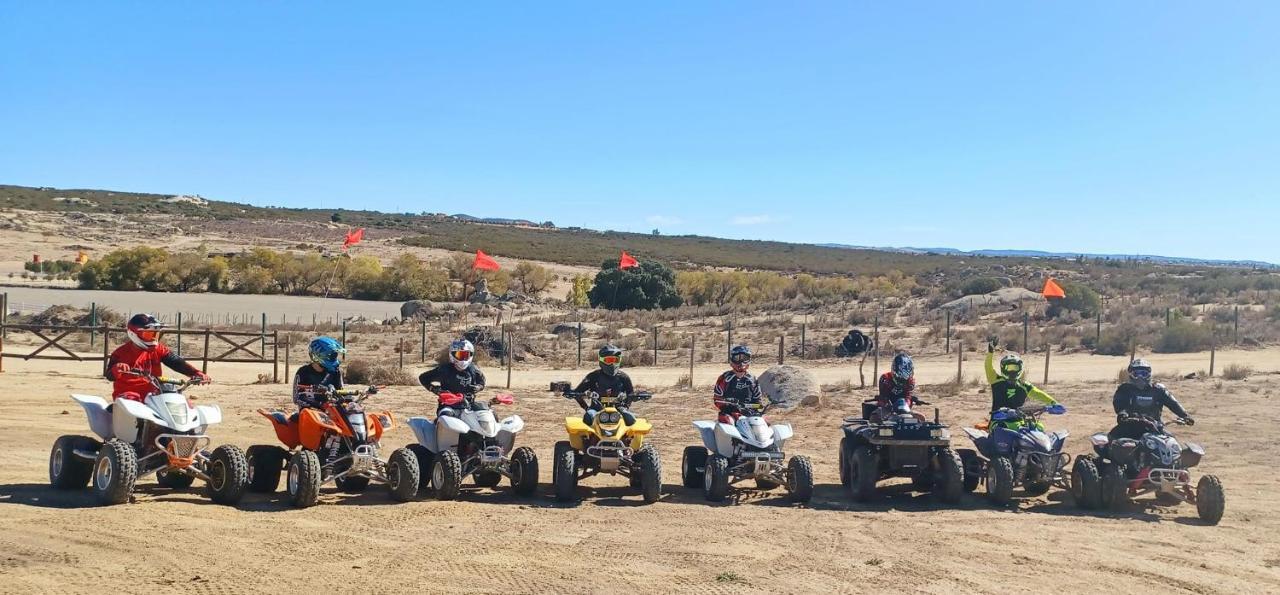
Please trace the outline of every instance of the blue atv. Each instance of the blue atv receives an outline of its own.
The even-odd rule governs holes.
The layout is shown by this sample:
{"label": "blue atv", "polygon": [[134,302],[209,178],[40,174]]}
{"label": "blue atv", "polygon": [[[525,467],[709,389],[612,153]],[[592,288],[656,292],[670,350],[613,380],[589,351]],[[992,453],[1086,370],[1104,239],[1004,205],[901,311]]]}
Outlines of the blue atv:
{"label": "blue atv", "polygon": [[1038,405],[1019,408],[1002,408],[992,415],[993,422],[1018,423],[1016,430],[997,425],[990,434],[983,428],[964,428],[977,450],[963,449],[958,450],[964,469],[964,489],[968,492],[974,491],[980,482],[985,484],[987,497],[996,505],[1005,506],[1011,501],[1014,488],[1020,485],[1028,496],[1044,495],[1053,485],[1066,490],[1070,489],[1067,469],[1072,457],[1062,451],[1068,432],[1064,430],[1048,433],[1041,429],[1038,419],[1043,413],[1058,414],[1066,411],[1059,406],[1046,407]]}

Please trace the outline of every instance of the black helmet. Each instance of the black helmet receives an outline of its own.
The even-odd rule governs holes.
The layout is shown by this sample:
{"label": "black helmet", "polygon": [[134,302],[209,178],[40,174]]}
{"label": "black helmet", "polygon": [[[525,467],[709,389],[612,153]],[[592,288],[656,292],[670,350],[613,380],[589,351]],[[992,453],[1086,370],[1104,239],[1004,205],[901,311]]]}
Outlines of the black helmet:
{"label": "black helmet", "polygon": [[738,345],[731,348],[729,356],[729,361],[735,372],[744,372],[749,365],[752,355],[750,348],[745,345]]}
{"label": "black helmet", "polygon": [[608,375],[615,375],[620,367],[622,354],[622,349],[611,344],[607,344],[599,349],[598,354],[598,358],[600,369]]}
{"label": "black helmet", "polygon": [[914,376],[914,366],[912,358],[907,353],[898,353],[893,360],[891,368],[895,382],[900,383],[906,383]]}
{"label": "black helmet", "polygon": [[1127,369],[1128,375],[1131,383],[1141,387],[1145,387],[1150,386],[1152,377],[1152,367],[1145,359],[1137,358],[1130,363]]}

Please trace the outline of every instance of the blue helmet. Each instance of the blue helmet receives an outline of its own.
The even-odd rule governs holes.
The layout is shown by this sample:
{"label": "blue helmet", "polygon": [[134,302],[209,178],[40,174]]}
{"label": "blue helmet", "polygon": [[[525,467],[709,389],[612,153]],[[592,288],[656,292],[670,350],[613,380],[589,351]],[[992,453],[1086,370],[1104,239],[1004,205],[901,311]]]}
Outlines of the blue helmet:
{"label": "blue helmet", "polygon": [[310,341],[309,348],[309,355],[312,362],[320,365],[326,370],[330,372],[336,372],[340,366],[339,356],[347,352],[339,341],[329,337],[319,337]]}
{"label": "blue helmet", "polygon": [[898,353],[893,360],[891,369],[895,381],[899,383],[904,383],[908,381],[913,377],[914,371],[914,364],[912,359],[907,353]]}

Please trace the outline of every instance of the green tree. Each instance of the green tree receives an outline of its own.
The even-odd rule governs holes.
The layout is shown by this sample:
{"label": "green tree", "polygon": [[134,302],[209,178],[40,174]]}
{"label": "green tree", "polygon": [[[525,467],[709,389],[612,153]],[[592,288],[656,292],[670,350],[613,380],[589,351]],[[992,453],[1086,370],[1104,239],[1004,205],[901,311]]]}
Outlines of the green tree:
{"label": "green tree", "polygon": [[675,274],[669,267],[655,261],[649,260],[642,261],[639,266],[624,270],[618,269],[618,259],[611,259],[603,263],[601,271],[596,274],[593,287],[588,294],[591,306],[617,310],[668,308],[681,306],[682,300],[675,287]]}
{"label": "green tree", "polygon": [[576,307],[586,307],[589,303],[589,295],[592,285],[592,278],[587,275],[575,275],[572,280],[572,286],[566,298],[566,302],[571,306]]}
{"label": "green tree", "polygon": [[538,264],[526,261],[518,264],[512,274],[512,280],[519,291],[531,296],[537,296],[547,289],[554,277],[549,270]]}
{"label": "green tree", "polygon": [[1074,311],[1086,318],[1092,317],[1096,315],[1101,306],[1101,299],[1098,293],[1089,287],[1080,283],[1069,281],[1059,281],[1058,283],[1067,297],[1050,299],[1046,314],[1050,317],[1057,317],[1066,311]]}

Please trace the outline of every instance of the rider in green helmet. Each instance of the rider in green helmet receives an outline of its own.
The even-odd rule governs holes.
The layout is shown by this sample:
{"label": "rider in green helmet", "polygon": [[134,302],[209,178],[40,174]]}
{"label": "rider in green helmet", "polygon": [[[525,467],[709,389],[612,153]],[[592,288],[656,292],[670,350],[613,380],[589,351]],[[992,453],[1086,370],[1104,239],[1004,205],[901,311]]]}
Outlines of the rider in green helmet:
{"label": "rider in green helmet", "polygon": [[[1058,403],[1053,397],[1024,379],[1025,370],[1022,359],[1015,353],[1008,353],[1001,358],[998,371],[994,364],[994,353],[998,342],[993,339],[988,342],[987,354],[984,363],[986,377],[992,389],[991,415],[1003,408],[1011,408],[1016,409],[1023,406],[1029,397],[1046,405],[1051,413],[1065,413],[1065,407]],[[1019,420],[1001,421],[991,419],[991,427],[1001,426],[1011,429],[1017,429],[1023,422]],[[1037,421],[1038,429],[1044,429]]]}

